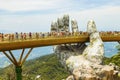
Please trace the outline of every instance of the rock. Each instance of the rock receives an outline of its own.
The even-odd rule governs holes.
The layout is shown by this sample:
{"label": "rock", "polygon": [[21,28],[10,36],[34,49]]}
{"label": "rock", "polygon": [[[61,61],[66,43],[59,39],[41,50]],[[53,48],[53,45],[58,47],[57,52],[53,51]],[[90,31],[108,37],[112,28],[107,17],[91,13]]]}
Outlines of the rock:
{"label": "rock", "polygon": [[113,63],[109,63],[109,66],[112,66],[114,69],[115,70],[119,71],[120,70],[119,66],[117,66]]}
{"label": "rock", "polygon": [[74,80],[74,79],[73,75],[71,75],[65,80]]}
{"label": "rock", "polygon": [[115,79],[114,75],[115,77],[115,72],[116,72],[114,67],[116,66],[103,65],[102,63],[104,55],[104,46],[102,41],[99,35],[99,32],[97,32],[96,26],[94,21],[92,20],[91,19],[88,23],[87,29],[90,36],[90,42],[89,44],[85,49],[82,54],[83,55],[73,56],[69,57],[66,61],[66,64],[69,69],[69,71],[71,71],[75,80],[115,80],[113,79],[119,80],[119,78],[117,78],[117,75]]}
{"label": "rock", "polygon": [[67,14],[66,13],[63,17],[64,26],[68,26],[69,28],[69,15]]}
{"label": "rock", "polygon": [[36,80],[40,79],[41,75],[37,75],[35,78],[35,80]]}
{"label": "rock", "polygon": [[100,37],[98,32],[93,32],[95,33],[91,33],[90,38],[90,43],[87,47],[83,52],[83,56],[88,60],[94,63],[101,64],[102,64],[102,60],[104,56],[104,46],[102,41]]}
{"label": "rock", "polygon": [[[66,61],[69,57],[74,55],[78,55],[82,54],[82,53],[86,46],[85,43],[75,43],[77,44],[73,43],[75,44],[64,44],[56,46],[53,47],[55,53],[59,59],[59,60],[64,67],[66,68]],[[59,32],[65,32],[69,33],[69,15],[65,14],[67,15],[64,15],[64,16],[57,19],[57,23],[56,21],[52,22],[51,27],[52,28],[54,29],[55,27],[55,30],[57,26],[57,30],[54,31]],[[76,20],[72,20],[71,23],[72,24],[74,24],[71,26],[74,26],[76,30],[77,31],[78,31],[78,27],[77,22]]]}
{"label": "rock", "polygon": [[89,61],[84,58],[84,57],[80,55],[78,56],[73,56],[69,57],[66,61],[66,64],[70,71],[73,72],[74,69],[79,68],[80,69],[84,67],[85,65],[85,68],[89,68],[90,67],[86,64],[89,64]]}
{"label": "rock", "polygon": [[[120,80],[120,78],[118,76],[120,72],[119,71],[120,69],[116,66],[112,64],[108,65],[104,65],[103,62],[104,52],[104,48],[103,41],[102,41],[98,31],[97,30],[95,23],[93,20],[90,20],[87,25],[87,31],[89,35],[90,41],[89,45],[86,47],[85,43],[68,44],[64,44],[56,46],[54,48],[55,53],[59,59],[59,60],[61,63],[71,74],[66,80]],[[68,32],[69,30],[69,15],[64,15],[63,17],[59,18],[58,17],[57,24],[58,28],[58,32],[61,31]],[[76,20],[72,20],[71,23],[73,33],[78,31],[78,27],[77,22]],[[54,27],[56,24],[57,23],[54,23]]]}
{"label": "rock", "polygon": [[[69,57],[74,55],[78,55],[82,54],[83,51],[86,46],[85,44],[82,48],[81,48],[76,45],[71,45],[67,46],[69,45],[65,46],[66,45],[60,46],[61,45],[57,46],[56,45],[55,51],[54,51],[58,58],[61,64],[66,68],[66,61]],[[71,47],[75,48],[74,49],[73,51]],[[72,71],[72,70],[71,69],[71,71]]]}
{"label": "rock", "polygon": [[64,15],[64,16],[57,19],[58,29],[60,33],[62,31],[69,32],[69,15]]}
{"label": "rock", "polygon": [[51,32],[57,32],[58,30],[58,25],[56,21],[53,21],[51,24]]}
{"label": "rock", "polygon": [[93,20],[89,20],[91,21],[88,21],[87,28],[87,32],[90,34],[94,32],[97,32],[96,26],[94,21]]}
{"label": "rock", "polygon": [[78,29],[78,25],[76,20],[74,19],[72,19],[71,22],[72,32],[78,32],[79,30]]}
{"label": "rock", "polygon": [[69,32],[69,15],[67,14],[63,16],[64,28],[66,32]]}
{"label": "rock", "polygon": [[57,19],[58,26],[58,30],[59,32],[64,31],[64,26],[63,17],[61,17]]}

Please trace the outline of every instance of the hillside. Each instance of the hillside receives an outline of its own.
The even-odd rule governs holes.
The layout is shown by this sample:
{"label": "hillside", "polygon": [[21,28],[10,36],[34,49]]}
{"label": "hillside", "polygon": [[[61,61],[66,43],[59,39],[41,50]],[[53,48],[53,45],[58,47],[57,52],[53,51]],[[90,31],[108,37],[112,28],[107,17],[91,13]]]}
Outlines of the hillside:
{"label": "hillside", "polygon": [[[64,69],[59,62],[57,58],[54,54],[50,54],[50,55],[43,56],[32,60],[26,61],[24,65],[23,66],[23,80],[35,80],[35,78],[37,75],[41,75],[41,78],[38,80],[61,80],[66,78],[69,74],[67,71],[67,70]],[[9,77],[9,80],[14,80],[15,76],[14,78],[15,75],[13,65],[10,65],[10,66],[1,70],[0,71],[0,78],[1,76],[0,80],[8,80]]]}
{"label": "hillside", "polygon": [[[69,74],[66,69],[63,68],[59,62],[56,56],[54,55],[56,54],[49,54],[51,55],[41,56],[43,57],[38,57],[38,58],[27,61],[25,63],[23,66],[23,80],[35,80],[35,78],[37,75],[41,75],[41,77],[37,80],[61,80],[67,78]],[[0,80],[14,80],[15,78],[14,66],[12,65],[9,66],[3,69],[0,69]],[[105,64],[109,64],[111,62],[115,63],[116,65],[120,66],[119,61],[120,63],[120,51],[118,54],[110,58],[105,58],[104,61]]]}
{"label": "hillside", "polygon": [[120,60],[120,44],[115,47],[118,49],[118,53],[110,58],[104,58],[104,63],[106,64],[113,63],[118,66],[120,67],[120,62],[119,64]]}
{"label": "hillside", "polygon": [[120,67],[120,62],[119,64],[120,60],[120,52],[118,52],[118,53],[110,58],[104,58],[104,63],[106,64],[113,63],[118,66]]}

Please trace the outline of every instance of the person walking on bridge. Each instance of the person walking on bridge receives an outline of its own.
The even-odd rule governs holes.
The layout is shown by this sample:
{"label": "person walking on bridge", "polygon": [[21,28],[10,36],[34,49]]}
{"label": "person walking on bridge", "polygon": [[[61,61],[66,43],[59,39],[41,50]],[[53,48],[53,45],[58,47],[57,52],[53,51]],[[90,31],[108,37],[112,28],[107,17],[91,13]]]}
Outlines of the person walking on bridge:
{"label": "person walking on bridge", "polygon": [[21,36],[21,40],[23,40],[23,33],[21,31],[21,35],[19,36]]}
{"label": "person walking on bridge", "polygon": [[32,33],[30,31],[29,33],[29,37],[31,40],[32,37]]}
{"label": "person walking on bridge", "polygon": [[23,34],[23,39],[26,40],[26,33]]}
{"label": "person walking on bridge", "polygon": [[1,36],[2,40],[3,42],[4,40],[4,36],[3,32]]}
{"label": "person walking on bridge", "polygon": [[18,40],[18,32],[16,32],[15,35],[16,40]]}

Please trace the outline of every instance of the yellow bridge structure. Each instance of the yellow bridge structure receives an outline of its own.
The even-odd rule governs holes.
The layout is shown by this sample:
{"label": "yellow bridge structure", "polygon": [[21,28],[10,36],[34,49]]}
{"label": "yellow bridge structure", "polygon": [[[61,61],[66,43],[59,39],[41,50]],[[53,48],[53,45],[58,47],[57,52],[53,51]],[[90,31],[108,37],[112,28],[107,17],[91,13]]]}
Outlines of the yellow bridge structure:
{"label": "yellow bridge structure", "polygon": [[[19,40],[7,41],[1,41],[0,44],[0,51],[6,51],[19,49],[28,48],[41,47],[45,46],[58,45],[63,44],[78,43],[89,42],[89,35],[72,35],[70,36],[59,36],[61,37],[55,36],[50,36],[42,38],[37,38],[23,40],[25,39],[22,40],[20,38]],[[101,39],[105,42],[113,42],[118,41],[119,43],[120,39],[120,34],[115,35],[111,34],[113,35],[108,34],[103,36],[101,34]]]}
{"label": "yellow bridge structure", "polygon": [[[55,45],[65,44],[78,43],[89,42],[89,35],[70,35],[68,36],[50,36],[42,38],[36,38],[28,39],[24,40],[23,38],[21,41],[21,39],[10,41],[0,41],[0,52],[3,52],[10,61],[15,65],[16,69],[16,74],[17,80],[22,80],[22,73],[21,75],[22,71],[22,65],[25,61],[32,50],[33,48],[38,47],[48,46]],[[110,34],[102,35],[100,34],[101,39],[105,42],[114,42],[116,41],[120,43],[120,34]],[[18,49],[22,49],[22,51],[20,55],[20,58],[17,60],[14,56],[11,50],[16,50]],[[30,48],[30,49],[24,58],[23,59],[23,55],[24,53],[26,48]],[[104,34],[103,32],[102,34]]]}

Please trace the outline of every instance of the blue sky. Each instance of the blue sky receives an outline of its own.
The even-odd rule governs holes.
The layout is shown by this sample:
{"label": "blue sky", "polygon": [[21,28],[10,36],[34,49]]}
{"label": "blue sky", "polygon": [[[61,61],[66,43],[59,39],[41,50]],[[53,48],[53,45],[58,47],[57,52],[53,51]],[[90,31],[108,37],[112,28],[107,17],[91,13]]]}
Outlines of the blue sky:
{"label": "blue sky", "polygon": [[104,30],[115,30],[120,31],[120,0],[0,0],[0,31],[6,32],[7,31],[16,32],[14,31],[21,32],[46,32],[50,31],[50,26],[52,21],[57,20],[58,17],[60,17],[65,14],[69,14],[71,20],[73,18],[77,20],[79,28],[79,30],[87,31],[86,30],[87,25],[86,27],[88,21],[92,19],[96,22],[97,28],[99,31]]}

